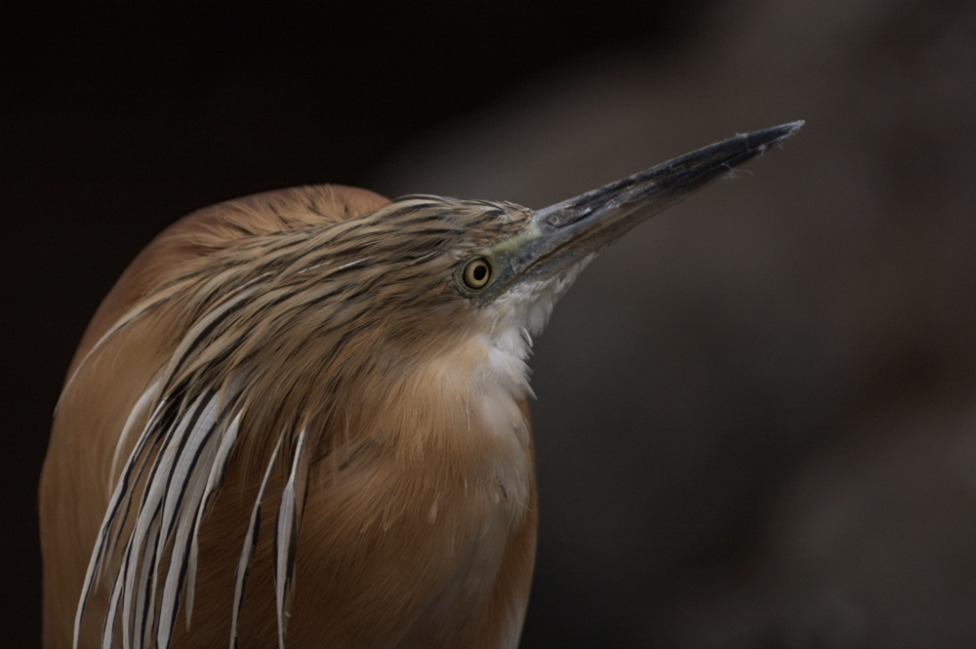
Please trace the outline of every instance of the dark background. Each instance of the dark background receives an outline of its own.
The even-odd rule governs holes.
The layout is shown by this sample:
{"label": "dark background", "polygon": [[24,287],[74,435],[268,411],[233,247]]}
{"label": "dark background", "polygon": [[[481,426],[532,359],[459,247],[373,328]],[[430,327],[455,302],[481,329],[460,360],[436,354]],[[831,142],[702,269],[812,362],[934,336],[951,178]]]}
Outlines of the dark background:
{"label": "dark background", "polygon": [[0,544],[4,646],[37,646],[41,583],[34,494],[53,407],[70,356],[93,310],[129,260],[166,224],[199,206],[266,189],[326,181],[364,186],[386,194],[433,192],[542,206],[731,134],[802,118],[809,123],[794,140],[627,237],[590,268],[558,308],[533,362],[542,517],[536,578],[523,647],[964,647],[976,645],[976,10],[968,3],[923,1],[619,2],[612,6],[494,2],[321,5],[317,8],[221,6],[151,2],[3,8],[0,96],[0,207],[2,211],[5,470],[1,472],[7,524]]}

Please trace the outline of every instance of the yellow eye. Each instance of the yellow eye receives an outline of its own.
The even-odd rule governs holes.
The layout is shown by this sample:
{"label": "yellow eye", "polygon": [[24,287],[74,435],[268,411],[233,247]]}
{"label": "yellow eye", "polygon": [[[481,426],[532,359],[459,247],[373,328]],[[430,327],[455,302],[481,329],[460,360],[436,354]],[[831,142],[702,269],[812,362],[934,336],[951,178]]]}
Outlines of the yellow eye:
{"label": "yellow eye", "polygon": [[485,287],[491,279],[492,270],[489,261],[483,257],[479,257],[468,261],[463,270],[462,279],[467,288],[473,290],[479,290]]}

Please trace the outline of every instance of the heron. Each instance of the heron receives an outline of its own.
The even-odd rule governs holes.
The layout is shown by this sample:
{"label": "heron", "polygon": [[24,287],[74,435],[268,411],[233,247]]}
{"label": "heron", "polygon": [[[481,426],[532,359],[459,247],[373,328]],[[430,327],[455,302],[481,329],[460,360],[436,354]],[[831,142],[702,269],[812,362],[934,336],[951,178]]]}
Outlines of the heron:
{"label": "heron", "polygon": [[527,607],[536,545],[537,507],[528,364],[533,338],[543,331],[553,307],[585,266],[612,241],[726,172],[795,134],[802,121],[735,136],[536,211],[508,202],[411,195],[391,201],[367,190],[335,185],[306,186],[254,195],[195,211],[163,231],[135,258],[97,310],[69,368],[56,411],[38,493],[43,569],[43,645],[47,648],[270,648],[516,648]]}

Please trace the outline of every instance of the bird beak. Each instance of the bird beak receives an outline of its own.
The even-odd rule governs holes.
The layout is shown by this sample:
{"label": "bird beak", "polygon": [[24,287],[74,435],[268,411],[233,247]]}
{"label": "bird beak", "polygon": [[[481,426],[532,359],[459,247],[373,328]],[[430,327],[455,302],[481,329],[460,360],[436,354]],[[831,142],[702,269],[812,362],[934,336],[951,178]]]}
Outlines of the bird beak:
{"label": "bird beak", "polygon": [[516,283],[531,278],[544,279],[552,277],[599,251],[637,225],[678,202],[708,182],[791,136],[802,127],[803,120],[740,135],[699,149],[575,197],[534,212],[529,230],[514,249],[508,249],[509,280]]}

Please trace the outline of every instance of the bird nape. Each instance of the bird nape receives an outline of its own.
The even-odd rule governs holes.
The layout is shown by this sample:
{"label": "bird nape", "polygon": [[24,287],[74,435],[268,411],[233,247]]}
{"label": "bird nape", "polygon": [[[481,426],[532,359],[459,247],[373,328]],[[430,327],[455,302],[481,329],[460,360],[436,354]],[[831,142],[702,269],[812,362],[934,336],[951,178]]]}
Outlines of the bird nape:
{"label": "bird nape", "polygon": [[514,204],[416,195],[390,201],[364,190],[327,185],[289,189],[226,202],[189,215],[162,233],[135,259],[100,306],[80,343],[59,401],[40,485],[40,524],[44,573],[43,647],[79,647],[421,647],[514,648],[519,641],[534,559],[537,512],[526,364],[533,336],[541,332],[555,303],[584,266],[610,242],[709,181],[797,132],[800,121],[731,138],[536,212]]}

